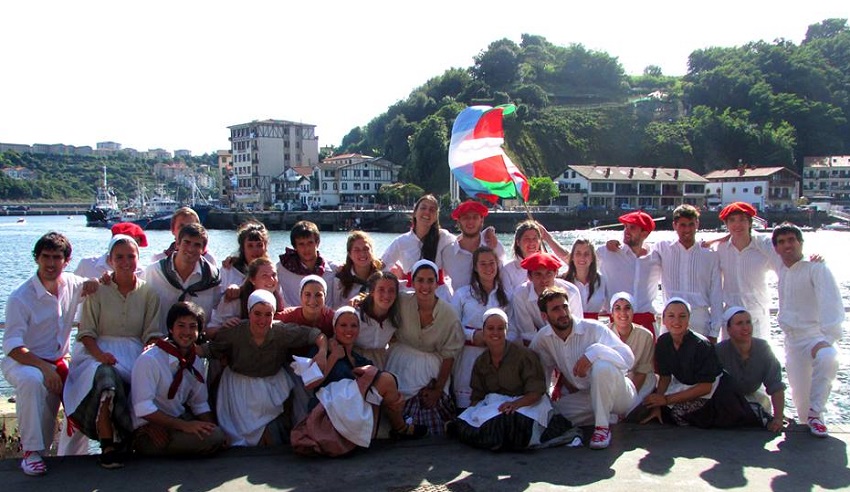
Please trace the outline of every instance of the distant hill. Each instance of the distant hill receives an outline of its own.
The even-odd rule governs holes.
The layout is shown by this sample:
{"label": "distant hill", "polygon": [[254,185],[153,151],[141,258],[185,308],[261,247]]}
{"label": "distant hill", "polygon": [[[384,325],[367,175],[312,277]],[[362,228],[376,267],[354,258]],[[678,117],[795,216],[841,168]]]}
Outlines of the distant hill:
{"label": "distant hill", "polygon": [[[0,172],[0,200],[34,200],[55,201],[64,200],[80,202],[93,201],[98,187],[103,179],[102,168],[106,166],[109,187],[113,189],[121,202],[134,197],[137,189],[137,181],[141,181],[151,191],[155,182],[153,171],[154,161],[147,161],[120,154],[106,158],[104,157],[19,153],[12,151],[0,153],[0,169],[20,166],[36,172],[37,178],[33,180],[13,179]],[[188,165],[210,164],[216,166],[216,156],[205,155],[185,159]]]}
{"label": "distant hill", "polygon": [[554,176],[571,164],[594,164],[683,167],[702,174],[712,170],[737,166],[739,162],[757,166],[787,166],[800,173],[803,156],[850,154],[850,32],[846,19],[829,19],[809,27],[804,41],[799,45],[781,39],[770,43],[758,41],[739,47],[714,47],[693,51],[688,60],[689,72],[683,77],[664,76],[658,67],[648,65],[641,76],[627,76],[616,57],[575,44],[566,47],[554,45],[541,36],[523,34],[519,44],[507,39],[496,40],[476,56],[473,67],[451,68],[412,91],[408,98],[396,103],[364,126],[353,129],[344,137],[338,151],[381,155],[403,166],[402,180],[417,183],[428,191],[445,192],[448,186],[447,150],[452,123],[459,112],[468,105],[515,103],[519,109],[505,121],[507,153],[531,176]]}

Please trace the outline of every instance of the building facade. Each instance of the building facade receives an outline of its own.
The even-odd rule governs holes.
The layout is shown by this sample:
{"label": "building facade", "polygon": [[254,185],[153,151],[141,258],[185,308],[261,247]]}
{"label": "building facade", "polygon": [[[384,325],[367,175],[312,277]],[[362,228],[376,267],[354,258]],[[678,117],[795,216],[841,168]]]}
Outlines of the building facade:
{"label": "building facade", "polygon": [[800,176],[789,169],[784,167],[775,167],[759,168],[742,166],[735,169],[713,171],[703,176],[711,182],[706,187],[706,199],[707,205],[721,207],[737,201],[749,203],[759,210],[765,210],[769,208],[788,208],[796,206],[800,188]]}
{"label": "building facade", "polygon": [[315,125],[294,122],[290,121],[269,119],[230,126],[230,138],[234,172],[236,180],[235,200],[246,202],[260,201],[269,205],[274,201],[272,181],[290,167],[313,166],[318,165],[318,138],[315,133]]}
{"label": "building facade", "polygon": [[316,187],[313,191],[313,202],[325,207],[373,207],[376,202],[377,193],[382,186],[397,181],[400,166],[396,165],[383,157],[375,157],[358,154],[344,154],[326,159],[313,169],[313,181]]}
{"label": "building facade", "polygon": [[708,180],[688,169],[681,169],[653,167],[603,166],[597,165],[571,165],[555,180],[560,190],[559,205],[580,206],[628,210],[639,208],[649,210],[672,208],[684,203],[702,207],[705,203],[705,188]]}
{"label": "building facade", "polygon": [[803,180],[802,194],[810,201],[818,201],[825,197],[829,197],[831,202],[843,205],[850,205],[850,156],[823,156],[819,157],[804,157]]}

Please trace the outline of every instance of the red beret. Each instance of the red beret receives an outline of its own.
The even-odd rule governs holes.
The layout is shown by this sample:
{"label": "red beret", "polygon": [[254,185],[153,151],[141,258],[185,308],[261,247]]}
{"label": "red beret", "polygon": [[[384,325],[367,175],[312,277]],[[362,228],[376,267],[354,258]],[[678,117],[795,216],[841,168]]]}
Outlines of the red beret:
{"label": "red beret", "polygon": [[562,265],[561,261],[554,255],[547,253],[536,253],[529,256],[521,261],[521,267],[526,270],[530,271],[534,271],[542,269],[553,271],[557,271]]}
{"label": "red beret", "polygon": [[452,211],[451,216],[452,220],[457,220],[464,214],[471,212],[477,213],[482,217],[486,217],[489,212],[488,208],[480,202],[469,200],[461,203]]}
{"label": "red beret", "polygon": [[147,247],[148,245],[145,232],[143,230],[139,225],[129,222],[121,222],[114,225],[111,229],[112,235],[123,234],[134,238],[140,247]]}
{"label": "red beret", "polygon": [[642,211],[634,211],[618,217],[619,222],[623,224],[633,224],[638,226],[645,231],[650,232],[655,231],[655,223],[651,216]]}
{"label": "red beret", "polygon": [[742,213],[750,217],[754,217],[757,213],[756,209],[751,205],[747,203],[743,202],[733,202],[722,209],[719,214],[719,218],[724,222],[728,217],[728,216],[734,213]]}

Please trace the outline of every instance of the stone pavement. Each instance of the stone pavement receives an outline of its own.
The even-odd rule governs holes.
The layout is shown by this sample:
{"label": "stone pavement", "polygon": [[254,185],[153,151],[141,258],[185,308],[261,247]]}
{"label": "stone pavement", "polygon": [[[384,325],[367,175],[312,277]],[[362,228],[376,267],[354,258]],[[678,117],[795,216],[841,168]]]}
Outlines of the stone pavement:
{"label": "stone pavement", "polygon": [[7,491],[45,490],[69,492],[89,490],[154,491],[167,490],[188,491],[264,489],[306,491],[488,491],[555,490],[569,487],[584,490],[624,491],[738,489],[790,491],[850,490],[848,459],[849,426],[830,425],[831,436],[825,440],[812,437],[803,426],[794,426],[779,436],[760,429],[730,430],[705,430],[665,426],[620,424],[615,426],[612,447],[602,451],[564,447],[519,453],[492,453],[466,447],[453,440],[435,437],[413,442],[377,441],[370,450],[360,450],[351,456],[335,459],[297,457],[287,448],[265,449],[231,449],[213,458],[190,460],[139,459],[128,461],[125,468],[117,470],[100,469],[94,456],[47,458],[49,473],[42,477],[26,477],[19,469],[19,460],[0,460],[0,485]]}

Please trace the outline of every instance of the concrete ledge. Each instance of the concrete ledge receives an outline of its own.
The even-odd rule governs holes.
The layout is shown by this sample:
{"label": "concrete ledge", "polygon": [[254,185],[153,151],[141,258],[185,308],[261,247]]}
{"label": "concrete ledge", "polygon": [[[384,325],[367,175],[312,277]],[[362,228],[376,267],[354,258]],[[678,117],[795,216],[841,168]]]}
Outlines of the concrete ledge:
{"label": "concrete ledge", "polygon": [[639,426],[624,424],[615,426],[612,446],[605,450],[558,448],[521,453],[493,453],[469,448],[446,438],[430,438],[415,442],[378,442],[371,448],[340,459],[309,459],[296,456],[287,448],[229,450],[214,458],[193,460],[135,459],[122,470],[105,470],[98,467],[95,456],[48,458],[49,475],[37,478],[23,476],[17,459],[0,461],[0,480],[7,490],[23,490],[34,485],[44,490],[219,490],[272,489],[305,491],[322,490],[406,491],[413,490],[490,491],[547,490],[576,487],[588,490],[682,490],[739,489],[793,491],[850,488],[848,461],[849,428],[845,425],[831,425],[832,436],[822,440],[809,435],[805,427],[793,425],[784,434],[772,434],[761,429],[707,430],[656,425]]}

